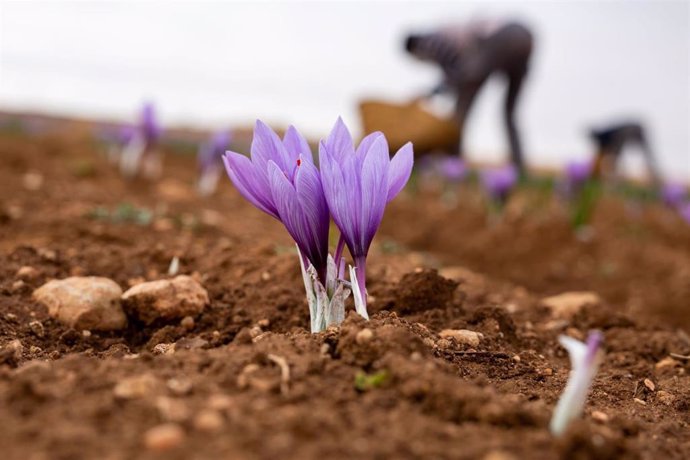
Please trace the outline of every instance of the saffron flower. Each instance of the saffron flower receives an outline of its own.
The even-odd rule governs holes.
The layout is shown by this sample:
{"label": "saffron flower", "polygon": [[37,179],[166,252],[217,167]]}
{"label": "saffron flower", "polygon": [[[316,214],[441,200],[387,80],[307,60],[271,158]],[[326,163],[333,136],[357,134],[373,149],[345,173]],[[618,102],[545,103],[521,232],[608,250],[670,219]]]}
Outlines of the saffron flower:
{"label": "saffron flower", "polygon": [[512,164],[501,168],[486,170],[481,173],[481,181],[487,194],[494,203],[500,207],[506,203],[510,193],[516,185],[518,178],[518,171]]}
{"label": "saffron flower", "polygon": [[330,213],[341,234],[335,259],[339,261],[343,244],[347,245],[355,266],[350,268],[350,278],[356,310],[361,316],[368,318],[366,307],[367,298],[366,287],[366,260],[371,243],[381,223],[386,205],[401,191],[409,179],[413,164],[413,149],[411,143],[404,144],[391,160],[387,140],[381,132],[372,133],[362,140],[356,150],[351,135],[343,121],[339,118],[327,139],[321,141],[319,147],[319,159],[324,192]]}
{"label": "saffron flower", "polygon": [[200,173],[197,189],[201,196],[209,196],[215,192],[223,168],[223,156],[229,144],[231,137],[231,133],[227,131],[221,131],[216,133],[207,141],[200,145],[197,155],[197,161]]}
{"label": "saffron flower", "polygon": [[311,150],[307,142],[293,126],[289,127],[283,139],[262,122],[257,121],[254,131],[250,158],[228,150],[223,158],[228,175],[242,196],[259,209],[282,222],[297,245],[310,312],[312,332],[318,332],[333,324],[339,324],[344,318],[344,303],[349,293],[342,279],[338,279],[335,260],[328,254],[328,240],[330,217],[319,172],[313,161]]}
{"label": "saffron flower", "polygon": [[141,168],[143,171],[143,175],[148,178],[154,178],[158,176],[161,168],[159,155],[157,151],[157,145],[161,137],[162,131],[157,119],[154,106],[147,102],[143,107],[140,116],[135,132],[131,139],[124,148],[120,158],[120,169],[123,175],[129,178],[137,176]]}
{"label": "saffron flower", "polygon": [[663,186],[661,190],[661,197],[664,204],[670,207],[675,208],[681,205],[683,201],[686,197],[688,193],[685,186],[683,184],[675,183],[668,183]]}
{"label": "saffron flower", "polygon": [[555,408],[550,424],[550,430],[556,437],[563,434],[571,422],[582,414],[591,385],[596,374],[602,357],[601,347],[603,342],[603,334],[598,331],[594,331],[589,334],[586,343],[581,342],[568,336],[559,336],[559,342],[569,353],[572,369],[565,389]]}
{"label": "saffron flower", "polygon": [[464,161],[455,155],[443,157],[439,160],[438,169],[442,177],[451,182],[459,182],[463,180],[467,174],[467,167]]}

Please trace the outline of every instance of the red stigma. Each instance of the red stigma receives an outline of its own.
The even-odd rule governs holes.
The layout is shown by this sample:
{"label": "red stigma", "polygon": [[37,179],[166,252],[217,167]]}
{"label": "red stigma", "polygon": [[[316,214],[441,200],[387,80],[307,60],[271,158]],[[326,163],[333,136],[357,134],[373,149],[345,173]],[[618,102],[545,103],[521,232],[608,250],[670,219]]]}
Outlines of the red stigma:
{"label": "red stigma", "polygon": [[301,166],[302,161],[301,159],[297,159],[297,165],[298,167]]}

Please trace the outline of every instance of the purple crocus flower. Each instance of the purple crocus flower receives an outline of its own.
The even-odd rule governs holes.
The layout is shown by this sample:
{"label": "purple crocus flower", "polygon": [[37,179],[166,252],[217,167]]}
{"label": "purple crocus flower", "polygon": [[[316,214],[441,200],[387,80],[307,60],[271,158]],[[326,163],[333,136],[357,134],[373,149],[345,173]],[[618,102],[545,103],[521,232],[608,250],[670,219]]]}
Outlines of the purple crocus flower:
{"label": "purple crocus flower", "polygon": [[221,131],[214,134],[208,141],[201,144],[198,151],[197,160],[200,172],[200,176],[197,185],[197,189],[202,196],[208,196],[215,192],[219,178],[223,169],[223,156],[229,144],[231,136],[230,132],[226,131]]}
{"label": "purple crocus flower", "polygon": [[565,171],[565,176],[568,183],[574,186],[580,186],[586,182],[590,177],[592,171],[592,167],[591,162],[587,161],[581,162],[577,161],[573,161],[566,164]]}
{"label": "purple crocus flower", "polygon": [[444,157],[439,160],[438,169],[442,177],[452,182],[459,182],[467,175],[467,167],[464,161],[457,156],[453,155]]}
{"label": "purple crocus flower", "polygon": [[510,193],[516,184],[518,179],[518,171],[512,164],[501,168],[486,170],[481,173],[481,180],[484,187],[491,199],[497,203],[504,204],[507,200]]}
{"label": "purple crocus flower", "polygon": [[281,221],[296,243],[301,253],[315,269],[322,284],[326,285],[326,276],[328,261],[328,247],[329,215],[319,172],[314,164],[310,147],[304,138],[294,127],[290,126],[281,141],[277,134],[261,121],[256,121],[251,149],[251,158],[228,150],[223,158],[228,175],[242,196],[259,209]]}
{"label": "purple crocus flower", "polygon": [[682,184],[678,183],[668,183],[663,186],[661,190],[661,196],[662,200],[667,206],[672,207],[678,207],[683,201],[687,195],[687,191],[686,187]]}
{"label": "purple crocus flower", "polygon": [[341,233],[341,241],[334,257],[338,263],[343,241],[347,246],[356,266],[350,270],[356,309],[360,315],[367,317],[366,308],[366,259],[372,240],[380,225],[386,205],[400,192],[409,179],[413,164],[413,149],[411,143],[405,144],[391,160],[385,136],[379,132],[372,133],[362,140],[356,150],[351,135],[340,117],[327,139],[321,141],[319,148],[319,156],[323,186],[328,207],[335,223]]}
{"label": "purple crocus flower", "polygon": [[560,436],[574,419],[580,416],[583,411],[589,391],[601,360],[601,348],[603,341],[603,334],[599,331],[592,331],[584,343],[567,336],[559,336],[559,342],[569,353],[571,364],[571,372],[566,387],[557,404],[550,423],[550,430],[555,436]]}
{"label": "purple crocus flower", "polygon": [[143,107],[134,134],[131,139],[124,148],[120,160],[120,168],[123,174],[128,177],[136,176],[140,168],[143,168],[143,172],[146,177],[152,178],[160,175],[160,159],[156,148],[162,134],[162,130],[157,120],[154,107],[152,103],[146,103]]}

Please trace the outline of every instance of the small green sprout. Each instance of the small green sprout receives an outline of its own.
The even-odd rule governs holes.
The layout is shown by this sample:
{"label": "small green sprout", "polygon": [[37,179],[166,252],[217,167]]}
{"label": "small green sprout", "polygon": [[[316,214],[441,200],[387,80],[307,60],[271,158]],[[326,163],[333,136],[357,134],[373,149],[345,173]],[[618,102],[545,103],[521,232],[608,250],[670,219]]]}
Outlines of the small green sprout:
{"label": "small green sprout", "polygon": [[381,387],[389,381],[390,375],[387,370],[382,370],[376,372],[372,374],[368,374],[362,371],[360,371],[356,374],[354,383],[357,390],[362,392],[370,390]]}

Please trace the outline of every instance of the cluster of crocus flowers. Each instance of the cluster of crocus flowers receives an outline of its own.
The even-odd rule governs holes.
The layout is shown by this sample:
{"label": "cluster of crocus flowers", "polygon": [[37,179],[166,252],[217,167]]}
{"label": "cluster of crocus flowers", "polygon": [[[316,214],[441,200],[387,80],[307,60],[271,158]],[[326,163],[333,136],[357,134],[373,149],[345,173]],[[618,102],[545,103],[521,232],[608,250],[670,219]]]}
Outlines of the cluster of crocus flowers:
{"label": "cluster of crocus flowers", "polygon": [[[315,165],[310,146],[294,127],[290,126],[282,139],[265,124],[257,120],[249,158],[236,152],[227,152],[224,159],[228,175],[240,193],[256,207],[282,222],[298,248],[311,319],[311,332],[318,332],[333,324],[339,324],[344,318],[345,300],[353,290],[356,312],[368,319],[366,304],[366,260],[372,240],[381,222],[386,204],[400,192],[409,178],[413,161],[412,145],[407,143],[391,160],[385,137],[380,133],[374,133],[364,138],[355,150],[351,135],[340,118],[329,136],[319,143],[319,168]],[[340,232],[340,238],[333,257],[329,254],[328,241],[331,216]],[[350,268],[350,283],[345,280],[344,246],[348,247],[354,263]]]}
{"label": "cluster of crocus flowers", "polygon": [[228,131],[220,131],[215,133],[205,142],[200,145],[197,154],[197,162],[199,169],[199,178],[197,184],[197,190],[201,196],[209,196],[216,192],[218,182],[223,170],[223,156],[229,145],[231,138],[231,133]]}
{"label": "cluster of crocus flowers", "polygon": [[154,106],[150,103],[145,103],[142,109],[131,140],[125,145],[120,158],[120,171],[124,176],[129,178],[134,177],[140,174],[147,178],[154,178],[159,176],[161,167],[160,161],[160,157],[157,151],[157,145],[161,137],[162,131],[157,119]]}
{"label": "cluster of crocus flowers", "polygon": [[493,204],[500,209],[505,205],[512,191],[516,185],[519,177],[519,173],[516,167],[512,165],[508,165],[500,168],[484,170],[480,174],[482,184],[486,193]]}
{"label": "cluster of crocus flowers", "polygon": [[567,336],[559,336],[559,343],[568,351],[571,363],[571,370],[566,387],[559,400],[554,411],[549,427],[551,432],[556,436],[562,435],[571,423],[582,414],[589,392],[603,355],[602,349],[603,339],[602,333],[598,331],[592,331],[584,343]]}
{"label": "cluster of crocus flowers", "polygon": [[679,183],[668,183],[661,187],[660,195],[662,200],[666,206],[678,212],[679,216],[688,223],[690,224],[690,197],[687,186]]}

